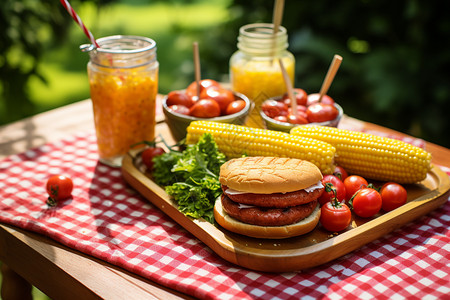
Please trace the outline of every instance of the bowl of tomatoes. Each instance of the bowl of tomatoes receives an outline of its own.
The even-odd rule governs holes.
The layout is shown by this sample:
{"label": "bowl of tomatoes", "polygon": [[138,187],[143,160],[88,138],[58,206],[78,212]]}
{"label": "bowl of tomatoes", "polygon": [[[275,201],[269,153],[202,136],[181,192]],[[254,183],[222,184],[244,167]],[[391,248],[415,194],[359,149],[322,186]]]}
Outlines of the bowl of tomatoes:
{"label": "bowl of tomatoes", "polygon": [[240,125],[244,124],[251,107],[251,102],[245,95],[229,90],[216,81],[209,79],[200,80],[200,87],[197,91],[197,83],[193,82],[184,90],[180,90],[172,91],[163,98],[162,104],[166,122],[174,138],[178,141],[186,137],[186,129],[192,121],[201,120],[206,120]]}
{"label": "bowl of tomatoes", "polygon": [[337,127],[343,115],[343,108],[338,104],[328,95],[324,95],[319,103],[319,94],[308,94],[302,89],[297,88],[293,90],[296,99],[297,107],[297,115],[293,112],[290,98],[287,93],[281,96],[269,98],[262,103],[260,111],[261,116],[267,129],[288,132],[295,126],[308,125],[317,125]]}

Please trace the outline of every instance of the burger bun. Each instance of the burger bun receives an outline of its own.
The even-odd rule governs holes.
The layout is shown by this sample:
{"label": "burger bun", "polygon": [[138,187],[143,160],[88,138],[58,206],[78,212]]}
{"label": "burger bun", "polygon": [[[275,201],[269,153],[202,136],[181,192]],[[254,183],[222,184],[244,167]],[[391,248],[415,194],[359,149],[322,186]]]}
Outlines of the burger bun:
{"label": "burger bun", "polygon": [[317,166],[310,162],[303,160],[290,158],[272,157],[243,157],[241,158],[231,159],[221,166],[219,180],[221,184],[235,190],[242,192],[261,194],[284,193],[296,191],[304,189],[316,184],[322,179],[322,174]]}

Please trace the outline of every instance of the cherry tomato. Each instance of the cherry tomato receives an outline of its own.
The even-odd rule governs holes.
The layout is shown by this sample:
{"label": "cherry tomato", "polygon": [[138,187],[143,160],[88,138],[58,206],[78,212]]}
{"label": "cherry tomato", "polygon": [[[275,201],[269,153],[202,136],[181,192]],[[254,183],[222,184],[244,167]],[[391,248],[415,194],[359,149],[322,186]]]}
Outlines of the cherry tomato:
{"label": "cherry tomato", "polygon": [[380,193],[376,190],[372,188],[363,188],[357,192],[351,201],[355,214],[361,217],[367,218],[373,216],[379,212],[382,206],[382,199]]}
{"label": "cherry tomato", "polygon": [[343,203],[336,201],[331,201],[324,204],[321,208],[321,212],[320,221],[323,227],[328,231],[337,232],[341,231],[345,229],[350,225],[351,221],[351,211],[347,205]]}
{"label": "cherry tomato", "polygon": [[287,116],[288,112],[288,107],[284,102],[273,100],[267,100],[265,101],[264,101],[261,107],[262,110],[268,117],[273,118],[280,115],[285,116]]}
{"label": "cherry tomato", "polygon": [[154,165],[153,158],[157,156],[161,155],[166,152],[165,151],[163,148],[159,147],[148,147],[141,153],[142,160],[144,164],[147,168],[148,170],[152,170]]}
{"label": "cherry tomato", "polygon": [[346,199],[348,200],[359,190],[368,186],[368,184],[367,180],[360,176],[356,175],[352,175],[347,177],[344,181],[344,185],[346,190]]}
{"label": "cherry tomato", "polygon": [[218,103],[214,100],[212,99],[199,99],[190,109],[190,115],[195,117],[202,118],[211,118],[220,116],[220,107]]}
{"label": "cherry tomato", "polygon": [[285,116],[277,116],[273,118],[275,120],[281,122],[288,123],[287,117]]}
{"label": "cherry tomato", "polygon": [[339,112],[335,106],[330,104],[316,103],[315,103],[308,106],[306,112],[308,116],[308,120],[311,122],[323,122],[333,120],[338,116]]}
{"label": "cherry tomato", "polygon": [[[298,105],[302,105],[306,106],[307,102],[308,95],[307,94],[304,90],[299,88],[295,88],[294,91],[294,95],[296,99]],[[286,92],[283,96],[282,100],[289,106],[291,106],[291,99],[290,99],[288,94]]]}
{"label": "cherry tomato", "polygon": [[[319,93],[314,93],[307,96],[307,106],[308,106],[314,103],[318,102],[320,95]],[[326,95],[325,94],[322,98],[321,103],[325,104],[329,104],[333,105],[335,102],[330,96]]]}
{"label": "cherry tomato", "polygon": [[58,201],[66,199],[70,197],[73,189],[73,184],[72,179],[68,177],[63,175],[54,175],[47,180],[46,189],[49,196],[46,203],[50,206],[55,206]]}
{"label": "cherry tomato", "polygon": [[227,106],[226,113],[228,115],[234,114],[244,109],[246,105],[246,103],[244,100],[240,99],[233,101]]}
{"label": "cherry tomato", "polygon": [[[306,112],[307,107],[303,105],[298,105],[297,108],[297,113],[301,113],[304,114],[305,117],[307,117]],[[292,112],[292,108],[290,106],[288,109],[288,113],[291,113]]]}
{"label": "cherry tomato", "polygon": [[189,108],[183,105],[172,105],[168,107],[170,110],[176,113],[187,115],[189,115],[190,110],[189,109]]}
{"label": "cherry tomato", "polygon": [[[203,90],[207,89],[213,86],[220,87],[220,85],[217,81],[210,79],[199,80],[200,88],[200,95],[203,91]],[[198,82],[194,81],[186,88],[186,93],[189,97],[193,98],[198,96],[197,93],[197,83]]]}
{"label": "cherry tomato", "polygon": [[194,104],[194,102],[191,97],[188,96],[185,92],[181,91],[171,91],[167,96],[166,102],[167,106],[178,105],[182,105],[189,108],[190,107]]}
{"label": "cherry tomato", "polygon": [[292,124],[307,124],[308,122],[308,121],[305,117],[300,114],[295,115],[293,114],[288,114],[287,117],[287,122],[291,123]]}
{"label": "cherry tomato", "polygon": [[[344,201],[346,196],[346,192],[344,184],[339,178],[333,175],[325,175],[322,180],[322,183],[325,187],[328,183],[330,187],[330,189],[325,188],[325,190],[319,198],[318,198],[320,205],[323,205],[328,202],[334,199],[335,197],[340,202]],[[334,189],[335,191],[331,190]]]}
{"label": "cherry tomato", "polygon": [[389,182],[384,184],[381,188],[380,192],[382,200],[382,209],[385,211],[390,211],[401,206],[405,204],[407,200],[407,192],[405,188],[401,185],[393,182]]}
{"label": "cherry tomato", "polygon": [[218,87],[213,86],[211,87],[203,90],[200,95],[200,99],[212,99],[216,101],[219,105],[221,111],[221,115],[225,115],[228,105],[235,100],[235,98],[233,92],[229,90]]}
{"label": "cherry tomato", "polygon": [[337,176],[341,181],[344,181],[348,176],[348,174],[344,168],[340,166],[336,166],[334,170],[333,175]]}

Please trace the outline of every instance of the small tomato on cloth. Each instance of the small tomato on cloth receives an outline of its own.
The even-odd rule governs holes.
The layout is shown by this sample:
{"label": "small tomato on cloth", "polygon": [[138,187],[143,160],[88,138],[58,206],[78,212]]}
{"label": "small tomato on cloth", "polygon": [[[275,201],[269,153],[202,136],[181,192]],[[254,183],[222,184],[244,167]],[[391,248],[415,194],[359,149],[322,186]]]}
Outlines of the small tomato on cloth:
{"label": "small tomato on cloth", "polygon": [[73,184],[72,179],[68,177],[63,175],[54,175],[49,178],[46,185],[46,189],[49,196],[47,200],[47,204],[52,207],[56,205],[58,201],[66,199],[70,197],[73,189]]}

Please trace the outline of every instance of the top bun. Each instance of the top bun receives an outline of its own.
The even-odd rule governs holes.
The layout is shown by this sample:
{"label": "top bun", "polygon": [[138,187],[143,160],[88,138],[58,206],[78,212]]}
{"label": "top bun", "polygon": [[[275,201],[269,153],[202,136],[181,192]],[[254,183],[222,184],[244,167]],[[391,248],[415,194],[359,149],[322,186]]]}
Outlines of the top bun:
{"label": "top bun", "polygon": [[317,166],[307,161],[291,158],[269,157],[243,157],[230,160],[221,166],[219,178],[220,183],[232,189],[244,192],[261,194],[280,193],[292,192],[304,189],[316,184],[323,178],[321,173]]}

